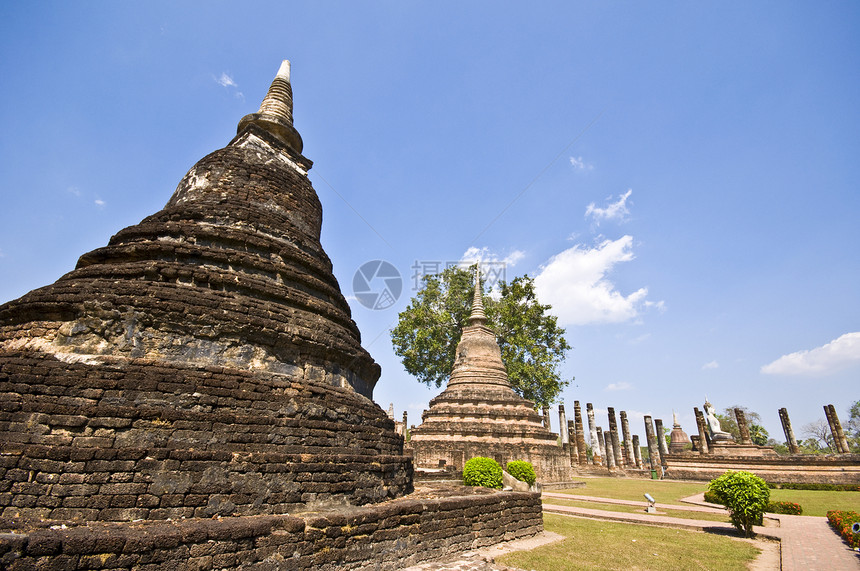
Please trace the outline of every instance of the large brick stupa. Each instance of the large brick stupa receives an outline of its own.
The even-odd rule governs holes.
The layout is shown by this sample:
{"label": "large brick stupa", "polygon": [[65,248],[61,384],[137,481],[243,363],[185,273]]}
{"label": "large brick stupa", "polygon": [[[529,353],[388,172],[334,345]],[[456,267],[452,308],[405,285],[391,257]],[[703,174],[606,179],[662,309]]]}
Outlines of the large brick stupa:
{"label": "large brick stupa", "polygon": [[445,390],[429,402],[431,407],[422,414],[422,424],[411,430],[409,445],[412,449],[416,468],[437,468],[441,466],[462,470],[465,462],[476,456],[495,458],[503,467],[510,460],[525,460],[531,462],[539,479],[544,482],[569,481],[571,476],[570,456],[557,443],[557,435],[545,428],[533,402],[518,396],[510,384],[495,333],[487,326],[479,275],[476,271],[476,284],[471,314],[457,347],[454,365]]}
{"label": "large brick stupa", "polygon": [[306,175],[312,163],[302,155],[302,140],[293,125],[289,62],[284,62],[258,111],[241,119],[235,139],[193,165],[163,209],[113,236],[107,246],[82,255],[75,269],[54,283],[0,306],[0,514],[5,518],[72,521],[113,521],[287,513],[323,506],[375,503],[411,491],[411,465],[391,419],[370,399],[381,370],[360,344],[360,335],[319,241],[323,209]]}

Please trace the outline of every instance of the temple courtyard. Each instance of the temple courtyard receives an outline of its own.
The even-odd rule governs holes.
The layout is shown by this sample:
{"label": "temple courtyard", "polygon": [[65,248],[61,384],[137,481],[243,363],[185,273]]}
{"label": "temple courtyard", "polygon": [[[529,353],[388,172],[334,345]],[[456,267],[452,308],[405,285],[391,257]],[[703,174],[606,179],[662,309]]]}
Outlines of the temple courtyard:
{"label": "temple courtyard", "polygon": [[[758,537],[752,540],[741,539],[729,523],[726,510],[704,502],[701,492],[691,494],[695,489],[705,490],[708,483],[653,481],[585,477],[585,487],[542,493],[545,532],[539,536],[463,553],[445,560],[411,567],[407,571],[453,571],[478,570],[495,571],[529,569],[742,569],[764,570],[779,569],[860,569],[860,554],[851,550],[830,528],[822,515],[802,516],[766,514],[764,526],[754,528]],[[775,499],[813,503],[817,499],[835,509],[855,509],[860,503],[860,492],[836,492],[773,490]],[[658,499],[656,515],[645,513],[648,502],[628,498],[640,497],[639,488],[648,489]]]}

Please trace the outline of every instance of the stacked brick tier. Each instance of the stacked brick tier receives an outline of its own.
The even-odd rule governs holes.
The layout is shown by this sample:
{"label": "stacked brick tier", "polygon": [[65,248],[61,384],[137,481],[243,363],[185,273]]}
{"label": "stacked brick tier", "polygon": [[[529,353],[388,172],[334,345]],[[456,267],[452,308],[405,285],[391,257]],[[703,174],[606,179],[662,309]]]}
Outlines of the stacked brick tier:
{"label": "stacked brick tier", "polygon": [[0,307],[0,347],[34,349],[65,355],[120,355],[207,364],[229,365],[293,374],[310,363],[325,368],[331,382],[352,387],[369,398],[381,371],[360,344],[360,336],[319,242],[322,215],[320,203],[300,165],[307,160],[289,153],[275,138],[251,124],[229,146],[207,156],[189,171],[164,209],[115,235],[107,246],[81,256],[77,268],[53,284]]}
{"label": "stacked brick tier", "polygon": [[779,456],[775,454],[768,456],[732,456],[702,455],[693,451],[680,454],[669,454],[664,460],[666,468],[665,477],[669,479],[688,480],[710,480],[720,476],[728,470],[741,470],[751,472],[771,483],[786,483],[860,485],[860,454],[816,455],[801,455]]}
{"label": "stacked brick tier", "polygon": [[[395,570],[457,552],[533,535],[543,530],[539,493],[502,492],[493,494],[418,499],[404,498],[378,505],[297,516],[247,516],[231,518],[125,524],[90,524],[86,526],[57,529],[56,522],[44,522],[37,528],[20,528],[14,533],[0,534],[0,567],[12,571],[38,568],[87,569],[134,569],[138,570],[235,568],[267,570],[280,569],[325,569],[337,570],[366,569]],[[0,519],[0,526],[15,525]]]}
{"label": "stacked brick tier", "polygon": [[360,336],[319,240],[323,210],[306,174],[312,163],[301,155],[301,139],[292,127],[292,96],[287,76],[279,73],[259,113],[247,116],[228,146],[205,157],[188,172],[163,210],[116,234],[106,246],[82,256],[75,270],[51,284],[0,307],[0,500],[4,515],[72,521],[153,519],[290,513],[316,506],[372,503],[403,495],[411,489],[411,465],[392,423],[370,397],[381,370],[360,344]]}
{"label": "stacked brick tier", "polygon": [[532,463],[541,482],[568,481],[571,475],[570,456],[557,443],[557,436],[544,427],[533,402],[518,396],[510,385],[495,334],[487,327],[478,283],[470,323],[464,329],[456,351],[455,363],[446,389],[430,402],[430,407],[422,414],[422,424],[411,431],[409,444],[417,467],[438,468],[441,462],[458,470],[471,458],[481,456],[495,458],[503,467],[510,460],[525,460]]}
{"label": "stacked brick tier", "polygon": [[0,458],[0,511],[4,517],[68,520],[135,520],[241,514],[285,513],[320,505],[375,502],[400,496],[411,490],[411,468],[402,455],[402,440],[393,430],[393,421],[378,413],[378,407],[349,389],[316,382],[297,381],[285,375],[209,367],[194,368],[139,360],[107,360],[97,367],[23,353],[0,360],[0,426],[3,448]]}

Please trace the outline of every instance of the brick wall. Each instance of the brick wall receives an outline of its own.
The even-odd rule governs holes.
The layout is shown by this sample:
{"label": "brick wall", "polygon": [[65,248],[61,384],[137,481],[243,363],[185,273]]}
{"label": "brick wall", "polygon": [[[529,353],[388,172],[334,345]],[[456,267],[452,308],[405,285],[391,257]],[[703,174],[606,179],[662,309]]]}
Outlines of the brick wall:
{"label": "brick wall", "polygon": [[350,389],[268,373],[215,367],[182,366],[105,357],[99,366],[62,362],[43,354],[0,354],[0,512],[1,516],[81,521],[121,521],[226,515],[280,514],[323,506],[378,502],[411,492],[411,461],[402,454],[402,438],[393,431],[393,423],[378,406]]}
{"label": "brick wall", "polygon": [[[442,557],[447,554],[532,535],[542,531],[540,494],[521,492],[500,492],[491,494],[428,499],[403,498],[377,505],[343,509],[316,515],[296,516],[257,516],[116,524],[93,523],[83,527],[55,529],[47,522],[40,528],[0,534],[0,567],[13,571],[45,567],[68,569],[136,569],[140,570],[236,568],[251,569],[395,569]],[[0,528],[14,527],[15,521],[0,519]]]}

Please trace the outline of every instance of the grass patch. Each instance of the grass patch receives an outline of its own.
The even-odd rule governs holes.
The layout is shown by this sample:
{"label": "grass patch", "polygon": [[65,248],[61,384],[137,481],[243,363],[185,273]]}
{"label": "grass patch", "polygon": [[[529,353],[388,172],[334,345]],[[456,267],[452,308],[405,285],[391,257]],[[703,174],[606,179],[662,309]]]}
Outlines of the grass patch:
{"label": "grass patch", "polygon": [[[570,506],[626,513],[645,513],[644,506],[634,506],[613,504],[575,500],[562,500],[554,498],[545,498],[542,503],[546,504]],[[730,523],[728,513],[721,514],[681,510],[663,509],[659,509],[659,515],[664,515],[669,517]]]}
{"label": "grass patch", "polygon": [[854,511],[860,511],[860,492],[837,491],[800,490],[782,489],[770,489],[770,501],[786,501],[801,504],[803,511],[803,515],[826,517],[827,511],[831,510]]}
{"label": "grass patch", "polygon": [[586,483],[586,487],[567,490],[559,490],[557,492],[636,501],[643,501],[645,492],[651,494],[659,503],[674,504],[684,504],[679,499],[707,491],[708,482],[680,482],[665,480],[651,480],[624,478],[583,478]]}
{"label": "grass patch", "polygon": [[696,570],[707,569],[715,571],[742,570],[758,556],[760,550],[749,542],[705,533],[624,523],[591,520],[544,513],[544,528],[564,536],[566,540],[525,552],[513,553],[497,558],[500,564],[541,571],[555,571],[592,569],[607,570]]}

